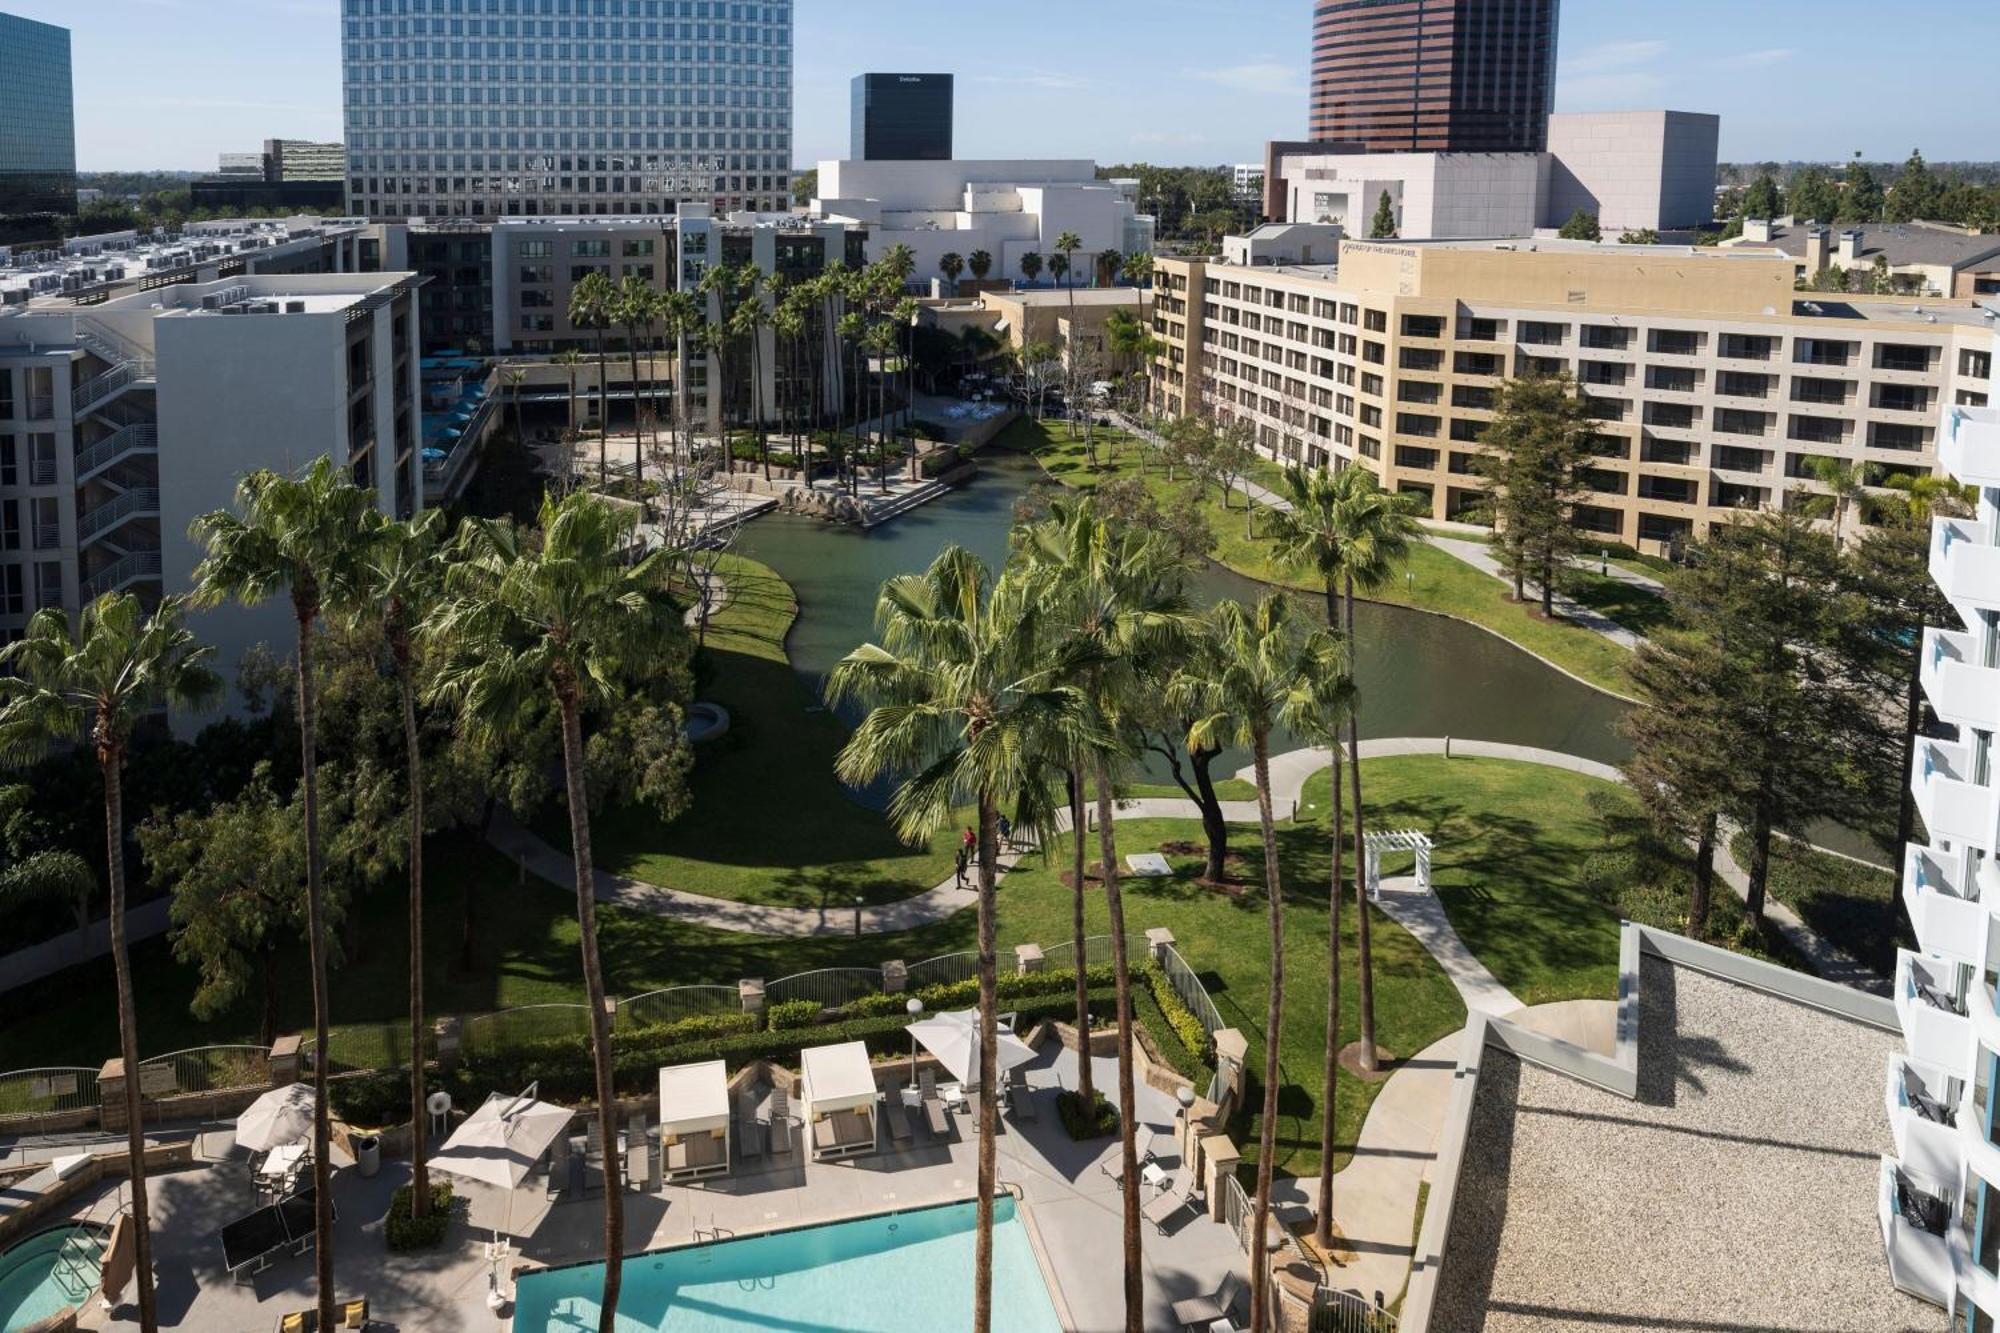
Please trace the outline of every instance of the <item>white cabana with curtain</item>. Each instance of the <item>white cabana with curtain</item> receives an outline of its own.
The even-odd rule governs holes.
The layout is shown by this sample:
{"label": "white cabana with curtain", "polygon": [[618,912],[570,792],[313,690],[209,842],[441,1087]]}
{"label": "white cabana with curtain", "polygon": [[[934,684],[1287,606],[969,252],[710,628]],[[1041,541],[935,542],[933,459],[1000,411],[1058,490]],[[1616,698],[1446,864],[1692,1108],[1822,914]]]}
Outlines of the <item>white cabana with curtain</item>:
{"label": "white cabana with curtain", "polygon": [[726,1173],[730,1170],[730,1105],[725,1062],[718,1060],[660,1068],[659,1073],[660,1103],[660,1134],[663,1174],[667,1180],[681,1180]]}
{"label": "white cabana with curtain", "polygon": [[802,1053],[801,1103],[815,1158],[824,1158],[872,1152],[877,1148],[875,1109],[878,1092],[867,1050],[861,1041],[807,1048]]}
{"label": "white cabana with curtain", "polygon": [[[969,1089],[979,1086],[981,1080],[978,1014],[976,1010],[946,1012],[927,1017],[907,1025],[911,1035],[940,1062],[953,1078]],[[1012,1032],[1002,1029],[996,1033],[997,1059],[1002,1077],[1009,1070],[1035,1059],[1035,1051]]]}

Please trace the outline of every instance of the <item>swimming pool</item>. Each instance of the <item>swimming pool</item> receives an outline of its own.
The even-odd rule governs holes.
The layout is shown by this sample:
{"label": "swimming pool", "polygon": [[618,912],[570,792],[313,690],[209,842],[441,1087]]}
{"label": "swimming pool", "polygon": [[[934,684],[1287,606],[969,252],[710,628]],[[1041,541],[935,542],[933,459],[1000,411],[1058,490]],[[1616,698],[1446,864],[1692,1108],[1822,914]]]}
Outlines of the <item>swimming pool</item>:
{"label": "swimming pool", "polygon": [[[77,1227],[65,1227],[33,1235],[0,1254],[0,1333],[16,1333],[87,1299],[99,1282],[103,1238],[95,1231]],[[73,1235],[78,1240],[74,1246],[66,1244]]]}
{"label": "swimming pool", "polygon": [[[947,1333],[971,1327],[975,1207],[967,1203],[880,1215],[853,1221],[627,1257],[616,1325],[621,1333],[730,1333],[750,1330],[809,1329],[848,1333],[922,1329],[927,1333]],[[995,1333],[1061,1333],[1061,1326],[1014,1199],[1002,1197],[995,1205],[993,1300]],[[549,1270],[525,1276],[517,1282],[514,1333],[595,1333],[603,1274],[601,1263]]]}

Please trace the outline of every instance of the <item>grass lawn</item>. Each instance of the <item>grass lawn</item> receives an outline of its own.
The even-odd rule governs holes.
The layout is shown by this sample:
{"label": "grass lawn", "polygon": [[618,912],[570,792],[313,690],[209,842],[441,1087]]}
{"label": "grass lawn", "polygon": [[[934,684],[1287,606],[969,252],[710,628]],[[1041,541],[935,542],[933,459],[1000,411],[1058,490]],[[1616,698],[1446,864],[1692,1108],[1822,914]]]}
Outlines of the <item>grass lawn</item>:
{"label": "grass lawn", "polygon": [[[1621,694],[1630,688],[1626,670],[1630,653],[1594,632],[1563,620],[1544,620],[1537,609],[1512,602],[1505,584],[1425,543],[1414,544],[1404,575],[1371,594],[1372,599],[1456,616],[1492,630],[1594,685]],[[1000,436],[1001,445],[1033,454],[1054,480],[1084,490],[1115,477],[1138,477],[1141,457],[1136,443],[1120,432],[1099,432],[1098,470],[1092,471],[1083,441],[1067,439],[1065,423],[1020,419]],[[1322,588],[1275,563],[1261,521],[1253,534],[1248,500],[1236,494],[1224,502],[1211,487],[1202,502],[1217,540],[1213,558],[1233,570],[1259,581],[1320,595]],[[1170,482],[1157,463],[1148,468],[1143,482],[1159,497],[1175,496],[1193,484],[1185,480]],[[1262,484],[1277,485],[1274,466],[1265,461]]]}
{"label": "grass lawn", "polygon": [[[1134,783],[1120,788],[1120,795],[1131,798],[1151,798],[1188,799],[1187,794],[1176,784],[1170,781],[1163,783]],[[1256,800],[1256,784],[1231,777],[1217,777],[1212,780],[1216,796],[1221,801]]]}
{"label": "grass lawn", "polygon": [[[730,555],[721,567],[731,598],[710,623],[699,694],[731,710],[729,735],[698,752],[688,813],[669,826],[644,809],[609,810],[592,823],[597,862],[610,871],[708,897],[796,907],[849,908],[857,895],[872,904],[903,899],[932,887],[950,875],[958,830],[943,829],[926,849],[903,846],[882,816],[853,803],[833,774],[834,757],[847,736],[843,724],[814,698],[786,660],[785,639],[798,610],[790,586],[767,566]],[[555,846],[568,848],[567,814],[553,806],[538,819],[536,829]]]}
{"label": "grass lawn", "polygon": [[[1914,947],[1908,920],[1899,898],[1897,877],[1889,871],[1820,852],[1805,844],[1773,836],[1768,891],[1771,897],[1794,908],[1806,925],[1858,961],[1884,975],[1894,972],[1896,947]],[[1748,870],[1752,845],[1747,833],[1738,833],[1730,848],[1738,863]]]}
{"label": "grass lawn", "polygon": [[1673,619],[1670,605],[1665,598],[1650,590],[1591,570],[1573,570],[1568,594],[1578,602],[1606,616],[1620,625],[1642,636],[1648,636],[1671,625]]}

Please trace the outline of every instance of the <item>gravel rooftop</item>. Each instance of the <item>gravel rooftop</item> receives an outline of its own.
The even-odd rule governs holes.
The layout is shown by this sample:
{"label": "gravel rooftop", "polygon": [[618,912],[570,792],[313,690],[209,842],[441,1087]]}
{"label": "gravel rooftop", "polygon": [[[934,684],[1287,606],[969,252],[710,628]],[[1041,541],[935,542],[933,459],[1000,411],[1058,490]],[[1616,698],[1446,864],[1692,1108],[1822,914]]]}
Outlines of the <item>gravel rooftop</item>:
{"label": "gravel rooftop", "polygon": [[1643,962],[1639,1100],[1630,1102],[1491,1048],[1486,1051],[1433,1326],[1454,1333],[1582,1333],[1592,1330],[1741,1330],[1750,1333],[1943,1333],[1946,1314],[1891,1287],[1874,1210],[1880,1155],[1894,1150],[1881,1099],[1886,1057],[1897,1037],[1649,957]]}

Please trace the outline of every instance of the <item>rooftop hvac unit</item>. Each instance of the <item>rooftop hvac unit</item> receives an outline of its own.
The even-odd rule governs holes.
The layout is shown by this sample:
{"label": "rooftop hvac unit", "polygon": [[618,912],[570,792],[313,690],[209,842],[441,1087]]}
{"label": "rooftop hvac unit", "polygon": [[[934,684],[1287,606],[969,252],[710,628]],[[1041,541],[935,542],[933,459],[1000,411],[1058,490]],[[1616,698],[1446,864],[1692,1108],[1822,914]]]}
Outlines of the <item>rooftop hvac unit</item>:
{"label": "rooftop hvac unit", "polygon": [[302,314],[306,312],[307,304],[303,299],[286,301],[285,313]]}
{"label": "rooftop hvac unit", "polygon": [[11,288],[0,293],[0,304],[11,305],[26,304],[30,294],[25,288]]}
{"label": "rooftop hvac unit", "polygon": [[201,309],[208,311],[214,311],[220,308],[220,298],[214,294],[208,294],[201,297]]}

